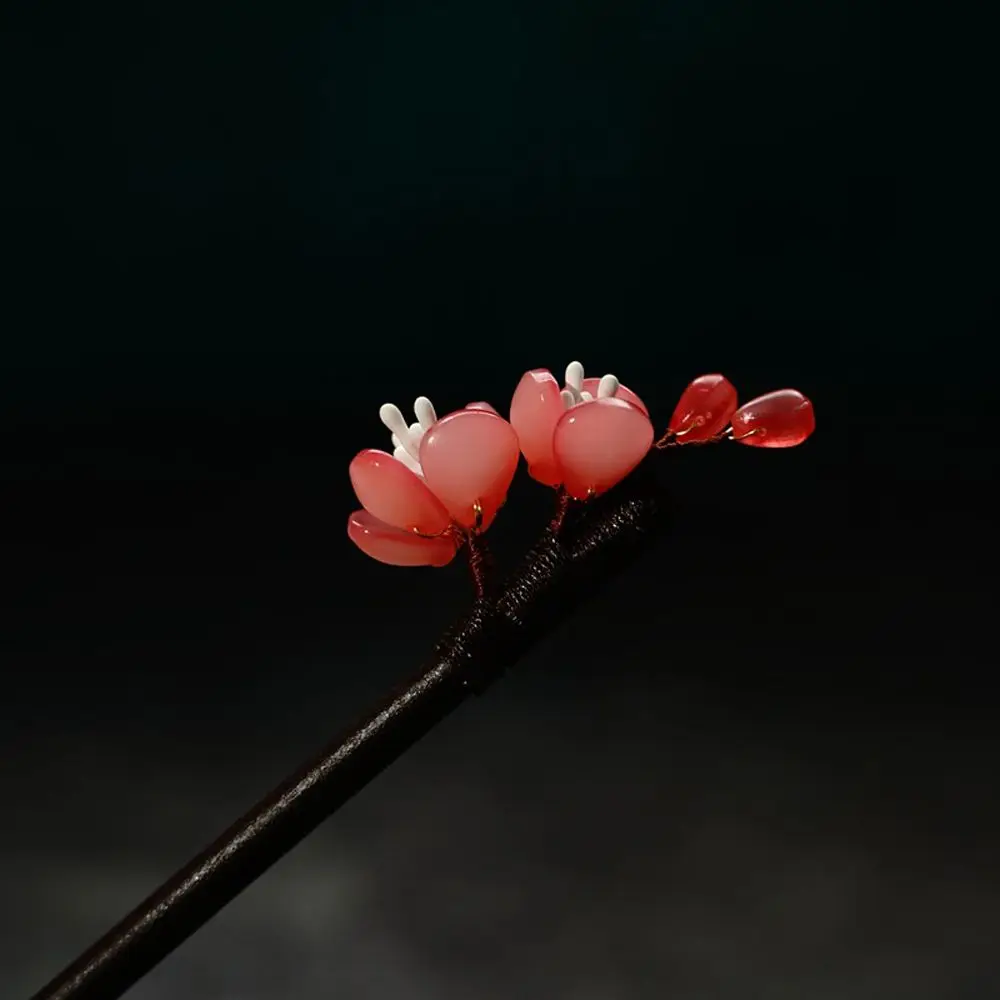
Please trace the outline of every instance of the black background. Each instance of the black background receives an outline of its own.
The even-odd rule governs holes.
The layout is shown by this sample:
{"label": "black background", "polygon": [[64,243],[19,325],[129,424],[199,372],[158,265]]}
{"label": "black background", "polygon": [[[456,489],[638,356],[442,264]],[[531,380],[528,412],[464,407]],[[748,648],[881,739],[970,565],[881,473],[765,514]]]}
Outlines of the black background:
{"label": "black background", "polygon": [[[803,448],[781,453],[729,446],[665,453],[660,469],[675,504],[669,538],[498,686],[437,730],[134,990],[136,998],[414,997],[979,998],[996,988],[998,919],[995,705],[985,666],[995,658],[991,566],[994,387],[977,347],[992,338],[997,202],[987,27],[912,6],[900,20],[876,3],[617,2],[613,3],[173,5],[63,9],[20,3],[4,16],[5,190],[0,423],[0,658],[0,994],[25,997],[297,763],[413,671],[469,595],[464,570],[393,570],[368,561],[345,541],[351,455],[385,443],[377,406],[427,393],[442,413],[483,397],[504,410],[523,370],[581,359],[592,375],[611,370],[645,398],[660,426],[692,376],[723,370],[744,397],[792,384],[814,399],[819,430]],[[513,563],[546,517],[551,497],[522,474],[490,537],[502,563]]]}

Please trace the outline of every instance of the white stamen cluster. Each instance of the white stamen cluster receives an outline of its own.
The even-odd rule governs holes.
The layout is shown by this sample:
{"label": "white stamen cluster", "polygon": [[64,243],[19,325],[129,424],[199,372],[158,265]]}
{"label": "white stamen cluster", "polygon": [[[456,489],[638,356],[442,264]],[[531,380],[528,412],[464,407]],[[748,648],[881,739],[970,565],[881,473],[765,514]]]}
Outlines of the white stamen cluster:
{"label": "white stamen cluster", "polygon": [[392,403],[383,404],[379,411],[380,420],[392,434],[393,456],[419,476],[423,475],[419,460],[419,448],[423,436],[438,419],[431,401],[426,397],[422,396],[416,399],[413,406],[416,422],[408,425],[400,409]]}
{"label": "white stamen cluster", "polygon": [[[585,377],[583,365],[577,361],[573,361],[567,367],[565,375],[566,388],[562,390],[561,394],[564,404],[567,409],[580,403],[592,401],[595,397],[589,392],[583,390],[582,385]],[[620,383],[616,376],[607,373],[600,380],[597,398],[608,398],[616,396]]]}

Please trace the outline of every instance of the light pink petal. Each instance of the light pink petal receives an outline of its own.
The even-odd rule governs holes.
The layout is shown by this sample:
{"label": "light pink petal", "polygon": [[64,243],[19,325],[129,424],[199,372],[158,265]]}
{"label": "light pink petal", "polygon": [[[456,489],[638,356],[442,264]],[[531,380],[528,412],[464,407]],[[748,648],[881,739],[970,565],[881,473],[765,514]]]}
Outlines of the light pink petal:
{"label": "light pink petal", "polygon": [[512,399],[510,410],[510,422],[516,432],[521,450],[528,464],[529,474],[539,482],[551,486],[558,485],[560,476],[553,452],[552,439],[556,424],[566,409],[561,397],[559,384],[550,372],[544,369],[535,369],[523,374]]}
{"label": "light pink petal", "polygon": [[[637,407],[648,416],[648,409],[640,398],[633,392],[624,385],[619,385],[614,398],[620,399]],[[600,382],[600,378],[585,378],[582,383],[583,390],[589,392],[596,400]]]}
{"label": "light pink petal", "polygon": [[489,403],[485,401],[477,401],[467,404],[466,409],[480,410],[499,415],[498,411]]}
{"label": "light pink petal", "polygon": [[575,499],[584,499],[589,495],[599,495],[614,486],[639,464],[651,447],[654,435],[653,428],[648,416],[631,404],[616,398],[605,398],[579,404],[567,410],[558,422],[554,436],[554,452],[563,474],[563,485]]}
{"label": "light pink petal", "polygon": [[397,566],[444,566],[453,559],[457,550],[454,538],[450,534],[434,538],[426,538],[411,532],[404,531],[380,521],[364,509],[350,515],[347,528],[348,537],[364,553],[380,562]]}
{"label": "light pink petal", "polygon": [[379,450],[367,449],[360,452],[351,463],[349,471],[356,495],[363,507],[378,520],[405,531],[416,530],[425,534],[436,534],[446,529],[450,523],[450,518],[445,508],[416,474],[391,455]]}
{"label": "light pink petal", "polygon": [[465,409],[452,413],[438,421],[426,433],[421,441],[419,458],[427,485],[447,508],[454,520],[466,528],[474,526],[476,519],[474,508],[477,502],[481,506],[485,525],[490,522],[504,500],[515,471],[519,456],[517,435],[507,420],[486,411]]}

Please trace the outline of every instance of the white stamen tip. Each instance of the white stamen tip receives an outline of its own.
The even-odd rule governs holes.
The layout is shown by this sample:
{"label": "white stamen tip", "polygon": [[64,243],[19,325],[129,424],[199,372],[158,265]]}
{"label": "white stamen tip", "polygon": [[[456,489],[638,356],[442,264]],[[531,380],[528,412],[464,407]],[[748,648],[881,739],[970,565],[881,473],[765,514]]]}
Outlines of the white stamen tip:
{"label": "white stamen tip", "polygon": [[577,361],[573,361],[567,367],[565,375],[565,379],[567,386],[574,390],[574,393],[578,395],[581,391],[584,377],[584,369],[582,364]]}
{"label": "white stamen tip", "polygon": [[568,389],[563,389],[560,394],[566,409],[568,409],[577,403],[577,401],[572,391]]}
{"label": "white stamen tip", "polygon": [[590,392],[585,390],[580,393],[581,401],[586,402],[593,401],[594,397]]}
{"label": "white stamen tip", "polygon": [[422,396],[416,399],[414,403],[414,412],[418,422],[424,431],[428,430],[437,420],[436,412],[429,398]]}
{"label": "white stamen tip", "polygon": [[394,457],[409,469],[418,475],[422,475],[422,469],[418,462],[403,448],[397,447],[394,451]]}
{"label": "white stamen tip", "polygon": [[401,412],[394,404],[386,403],[380,407],[379,414],[381,422],[392,432],[394,439],[414,460],[418,460],[417,442],[413,441],[411,433]]}
{"label": "white stamen tip", "polygon": [[598,389],[598,398],[610,398],[615,396],[620,384],[618,379],[612,374],[606,374],[601,378]]}
{"label": "white stamen tip", "polygon": [[408,430],[407,425],[402,413],[398,407],[391,403],[387,403],[380,406],[379,415],[381,421],[401,442],[406,440]]}

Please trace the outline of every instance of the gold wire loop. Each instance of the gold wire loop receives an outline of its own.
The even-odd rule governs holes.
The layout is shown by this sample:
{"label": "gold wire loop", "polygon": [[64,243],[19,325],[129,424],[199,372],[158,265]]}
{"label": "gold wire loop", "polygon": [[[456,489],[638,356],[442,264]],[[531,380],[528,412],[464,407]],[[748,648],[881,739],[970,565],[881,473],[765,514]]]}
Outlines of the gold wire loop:
{"label": "gold wire loop", "polygon": [[679,431],[672,432],[674,438],[680,438],[703,426],[705,422],[699,418],[699,419],[691,423],[690,425]]}
{"label": "gold wire loop", "polygon": [[[430,534],[422,532],[415,527],[410,529],[414,535],[426,539],[434,539],[446,536],[456,536],[462,534],[463,530],[460,526],[453,522],[437,533]],[[477,533],[481,530],[484,519],[483,509],[481,504],[478,500],[473,503],[473,510],[475,518],[474,524],[472,528],[468,529],[470,533]]]}
{"label": "gold wire loop", "polygon": [[436,533],[430,534],[421,532],[416,528],[411,529],[412,533],[421,538],[428,539],[433,539],[441,537],[451,532],[451,526],[449,526]]}
{"label": "gold wire loop", "polygon": [[704,425],[704,419],[698,418],[685,428],[679,431],[674,431],[668,428],[660,439],[655,442],[655,447],[662,450],[667,447],[683,445],[685,441],[681,440],[684,436]]}
{"label": "gold wire loop", "polygon": [[766,429],[759,426],[744,434],[736,436],[731,425],[723,434],[727,440],[734,441],[740,441],[755,435],[764,436],[766,433]]}
{"label": "gold wire loop", "polygon": [[703,440],[685,441],[679,439],[704,425],[696,422],[680,431],[675,432],[668,429],[660,439],[655,442],[654,447],[661,450],[666,448],[690,444],[696,446],[715,443],[725,438],[727,434],[731,434],[731,428]]}

